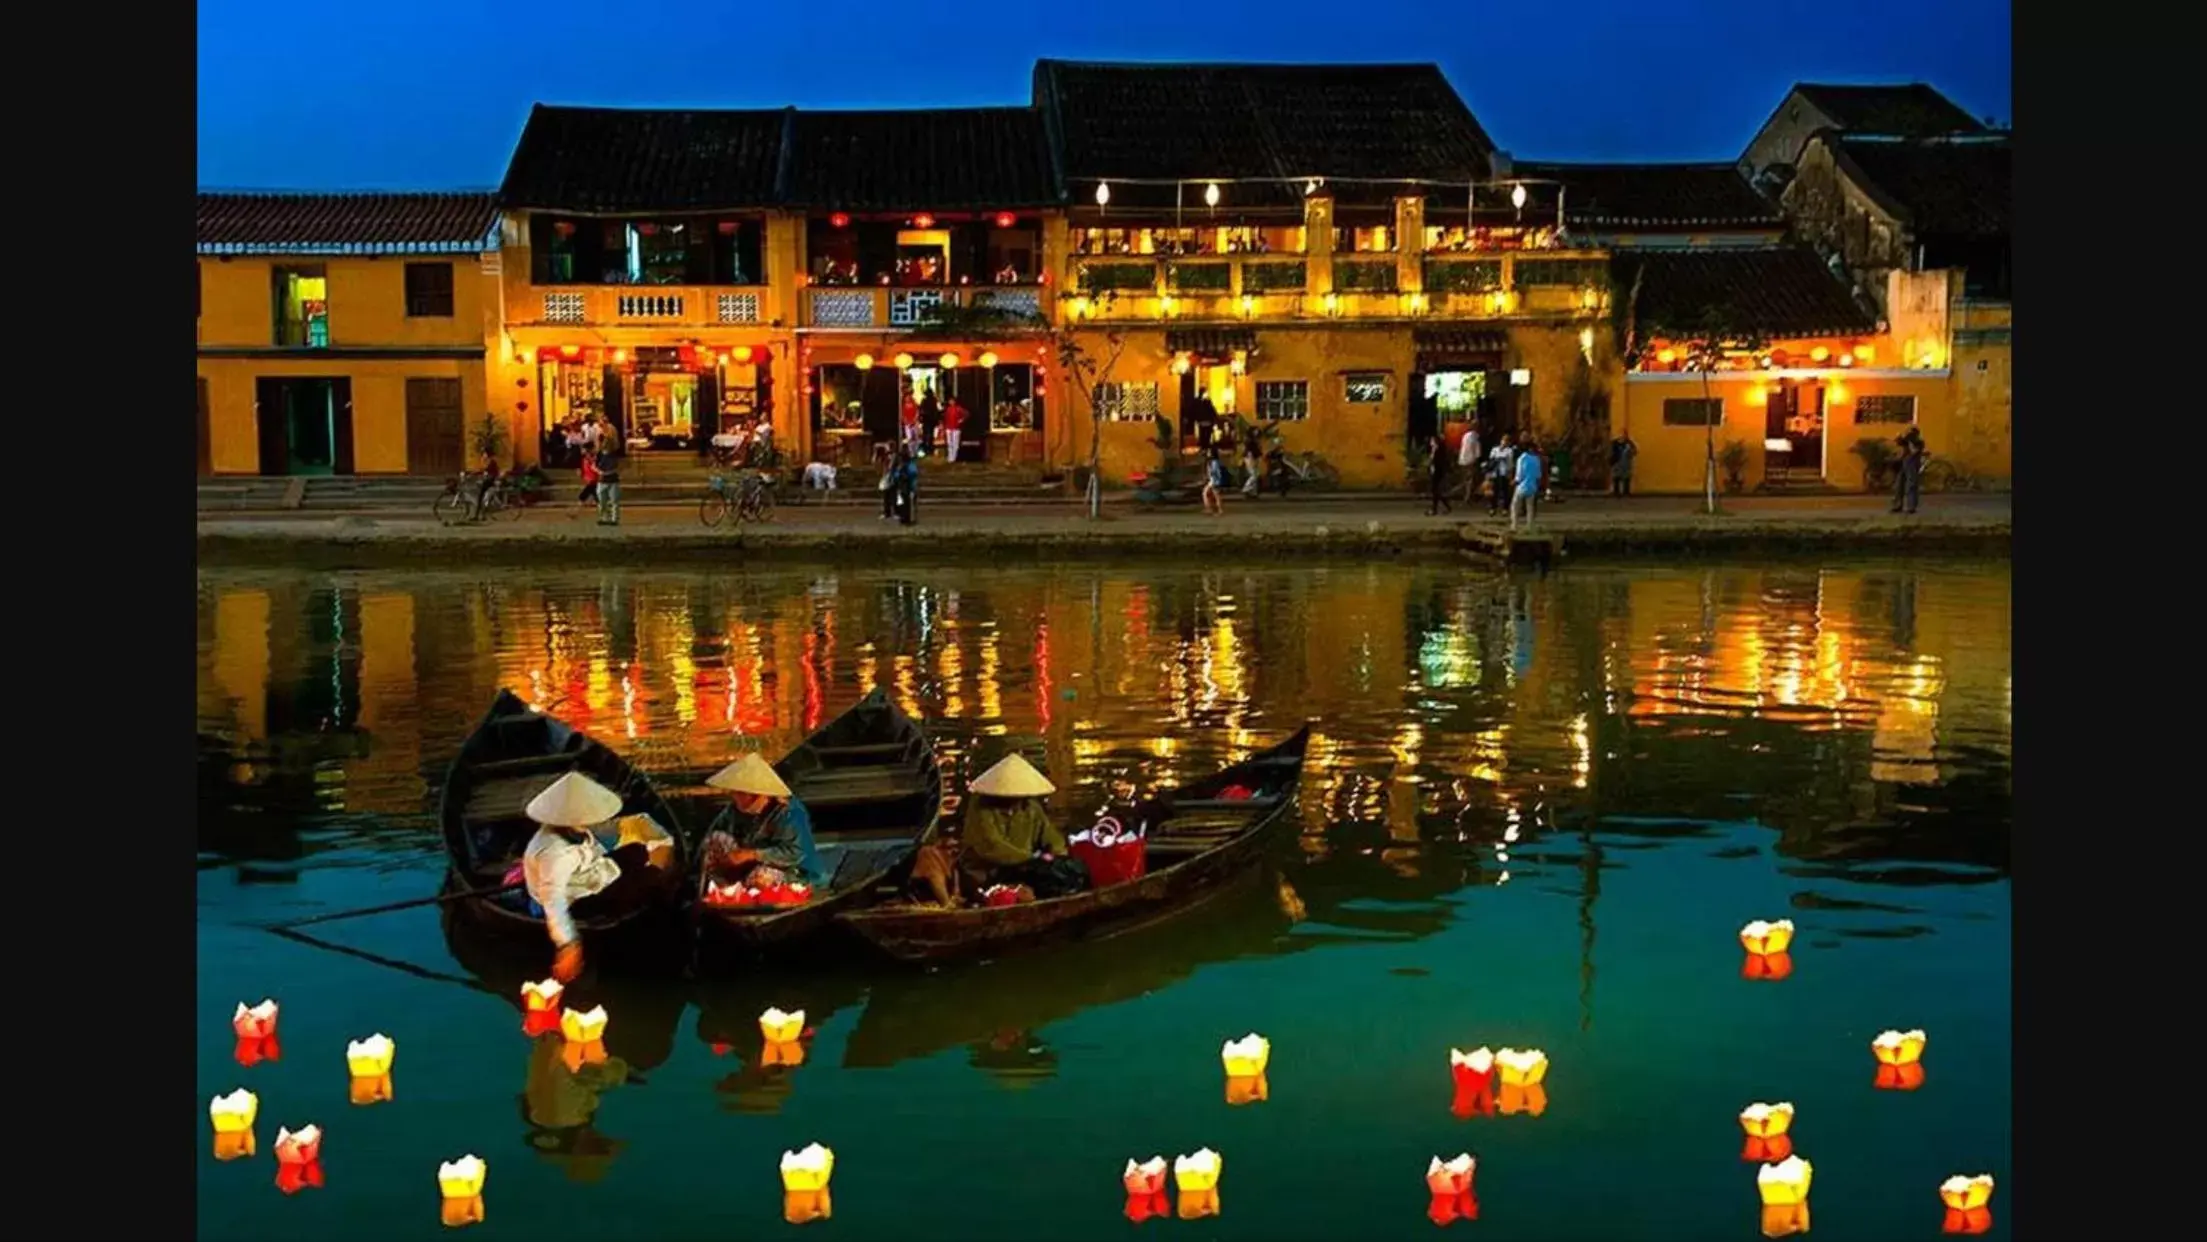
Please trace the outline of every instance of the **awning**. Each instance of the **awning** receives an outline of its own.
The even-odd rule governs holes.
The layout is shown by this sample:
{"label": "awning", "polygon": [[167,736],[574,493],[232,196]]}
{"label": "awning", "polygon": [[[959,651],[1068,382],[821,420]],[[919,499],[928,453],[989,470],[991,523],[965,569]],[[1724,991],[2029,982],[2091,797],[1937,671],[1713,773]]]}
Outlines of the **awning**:
{"label": "awning", "polygon": [[1507,334],[1503,329],[1464,327],[1415,328],[1413,337],[1417,361],[1421,370],[1430,370],[1436,367],[1456,367],[1466,369],[1499,369],[1507,342]]}
{"label": "awning", "polygon": [[1224,327],[1167,330],[1166,345],[1168,353],[1188,353],[1211,361],[1228,361],[1236,351],[1254,352],[1256,348],[1256,332],[1250,328]]}

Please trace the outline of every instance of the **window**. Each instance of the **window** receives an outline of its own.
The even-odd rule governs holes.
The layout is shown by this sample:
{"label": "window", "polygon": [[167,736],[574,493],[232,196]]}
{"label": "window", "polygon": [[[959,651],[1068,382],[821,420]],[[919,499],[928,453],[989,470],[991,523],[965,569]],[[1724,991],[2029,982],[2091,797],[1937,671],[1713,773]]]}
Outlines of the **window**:
{"label": "window", "polygon": [[1377,404],[1385,401],[1388,375],[1383,372],[1352,372],[1345,377],[1344,386],[1345,400],[1351,404]]}
{"label": "window", "polygon": [[1260,380],[1255,383],[1255,410],[1258,418],[1267,421],[1299,421],[1307,419],[1309,414],[1309,383],[1303,380],[1286,380],[1268,381]]}
{"label": "window", "polygon": [[327,348],[329,344],[328,290],[325,267],[313,266],[272,268],[272,296],[275,345],[283,347]]}
{"label": "window", "polygon": [[452,263],[426,262],[409,262],[404,266],[404,280],[406,311],[407,317],[428,317],[449,318],[454,316],[454,277]]}
{"label": "window", "polygon": [[1723,402],[1721,398],[1666,398],[1663,405],[1663,423],[1668,426],[1722,426]]}
{"label": "window", "polygon": [[1912,424],[1915,420],[1915,398],[1911,395],[1865,395],[1855,401],[1855,420],[1857,424]]}
{"label": "window", "polygon": [[1107,421],[1152,421],[1159,415],[1159,385],[1154,382],[1107,382],[1097,385],[1097,407]]}

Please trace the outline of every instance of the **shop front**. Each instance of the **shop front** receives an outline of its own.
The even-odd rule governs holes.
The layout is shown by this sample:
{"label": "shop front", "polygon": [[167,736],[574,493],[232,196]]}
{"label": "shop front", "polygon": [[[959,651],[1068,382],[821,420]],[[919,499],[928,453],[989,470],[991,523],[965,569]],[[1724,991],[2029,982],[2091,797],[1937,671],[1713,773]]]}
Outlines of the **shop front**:
{"label": "shop front", "polygon": [[[963,410],[958,462],[1013,463],[1043,459],[1046,382],[1041,346],[892,341],[869,347],[852,345],[814,346],[807,360],[807,383],[814,457],[846,469],[871,461],[876,445],[895,445],[906,404],[920,410],[930,398],[944,412],[954,403]],[[938,429],[933,454],[948,452],[948,438]]]}
{"label": "shop front", "polygon": [[1410,378],[1406,436],[1411,447],[1421,446],[1436,433],[1455,443],[1465,431],[1475,426],[1489,443],[1502,433],[1521,431],[1519,386],[1504,365],[1506,334],[1498,329],[1468,328],[1417,329],[1414,336],[1416,368]]}
{"label": "shop front", "polygon": [[729,341],[657,346],[546,346],[536,349],[537,391],[542,394],[539,427],[546,464],[572,465],[573,455],[566,445],[567,431],[593,416],[609,425],[620,451],[707,454],[714,436],[750,430],[772,419],[772,347],[766,344]]}

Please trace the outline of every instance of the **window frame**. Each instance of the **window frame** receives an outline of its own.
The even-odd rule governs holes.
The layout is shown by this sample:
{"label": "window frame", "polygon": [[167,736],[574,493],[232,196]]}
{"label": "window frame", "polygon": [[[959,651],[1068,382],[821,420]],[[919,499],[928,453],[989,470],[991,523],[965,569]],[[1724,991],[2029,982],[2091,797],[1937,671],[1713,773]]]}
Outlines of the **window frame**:
{"label": "window frame", "polygon": [[[1724,409],[1725,399],[1721,396],[1699,397],[1664,397],[1661,414],[1662,424],[1667,427],[1685,427],[1696,428],[1719,427],[1724,426]],[[1702,412],[1698,419],[1680,419],[1673,416],[1673,409],[1688,406],[1701,408]]]}
{"label": "window frame", "polygon": [[[406,261],[403,270],[403,296],[405,317],[410,319],[433,318],[450,319],[456,317],[456,264],[449,261]],[[435,274],[440,272],[443,284],[440,291],[436,286]],[[416,283],[422,278],[429,278],[427,288]],[[442,310],[436,310],[440,293]]]}
{"label": "window frame", "polygon": [[[1391,377],[1387,371],[1374,370],[1345,372],[1342,377],[1343,403],[1350,405],[1380,405],[1386,402],[1391,384]],[[1379,387],[1378,395],[1370,398],[1360,398],[1355,395],[1354,386],[1360,383],[1376,383]]]}
{"label": "window frame", "polygon": [[[1853,420],[1857,426],[1914,426],[1917,422],[1918,401],[1915,394],[1889,394],[1866,394],[1856,397],[1853,403]],[[1906,402],[1907,416],[1903,418],[1879,417],[1864,419],[1863,414],[1864,402],[1877,403],[1872,408],[1883,408],[1887,402]]]}
{"label": "window frame", "polygon": [[[1134,380],[1099,381],[1095,396],[1098,411],[1106,422],[1156,422],[1161,416],[1161,386],[1157,381]],[[1147,410],[1135,413],[1126,413],[1128,390],[1147,390]]]}
{"label": "window frame", "polygon": [[[1253,385],[1252,406],[1255,417],[1262,422],[1307,422],[1311,416],[1311,385],[1308,379],[1277,378],[1256,380]],[[1268,389],[1292,388],[1297,390],[1297,399],[1292,402],[1285,402],[1277,396],[1268,405],[1266,391]],[[1299,413],[1285,414],[1278,412],[1283,405],[1300,406]]]}

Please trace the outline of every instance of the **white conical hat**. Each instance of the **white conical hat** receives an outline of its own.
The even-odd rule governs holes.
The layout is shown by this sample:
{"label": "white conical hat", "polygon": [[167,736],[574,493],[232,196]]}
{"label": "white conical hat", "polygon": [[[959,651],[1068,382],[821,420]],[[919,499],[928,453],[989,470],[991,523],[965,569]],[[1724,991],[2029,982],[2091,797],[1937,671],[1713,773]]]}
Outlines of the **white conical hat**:
{"label": "white conical hat", "polygon": [[621,811],[622,797],[580,772],[568,772],[534,797],[526,806],[525,813],[530,819],[543,824],[580,828],[588,827],[611,820]]}
{"label": "white conical hat", "polygon": [[707,780],[708,786],[738,793],[748,793],[777,798],[791,797],[791,790],[757,752],[751,752],[720,770]]}
{"label": "white conical hat", "polygon": [[1006,757],[969,784],[970,793],[996,797],[1033,797],[1050,795],[1056,787],[1026,760],[1016,753]]}

